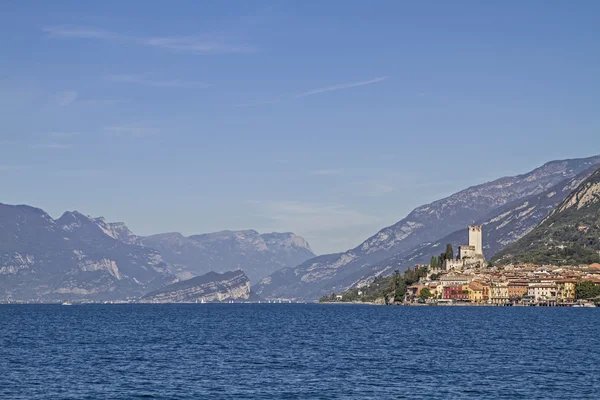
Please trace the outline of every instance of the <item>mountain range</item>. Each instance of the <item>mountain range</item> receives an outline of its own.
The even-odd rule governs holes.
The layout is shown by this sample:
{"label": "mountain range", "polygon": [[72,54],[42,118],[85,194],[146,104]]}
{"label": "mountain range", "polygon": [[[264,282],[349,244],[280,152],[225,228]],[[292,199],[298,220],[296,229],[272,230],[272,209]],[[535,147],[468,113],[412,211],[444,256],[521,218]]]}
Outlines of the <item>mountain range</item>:
{"label": "mountain range", "polygon": [[314,256],[308,243],[302,238],[291,233],[272,233],[260,235],[255,231],[229,231],[186,237],[180,234],[168,234],[140,237],[132,233],[125,224],[108,222],[103,218],[92,218],[76,211],[66,212],[56,220],[40,209],[24,205],[0,205],[0,299],[53,301],[66,300],[116,300],[136,298],[177,281],[198,276],[212,271],[223,272],[234,269],[242,269],[257,280],[280,268],[294,265]]}
{"label": "mountain range", "polygon": [[[253,230],[219,232],[188,236],[175,232],[142,237],[131,232],[125,224],[109,222],[102,218],[93,218],[77,212],[67,212],[55,220],[42,210],[24,205],[16,206],[0,204],[0,299],[41,300],[88,299],[92,300],[137,299],[150,293],[162,298],[191,300],[190,293],[210,293],[211,298],[227,298],[227,293],[245,293],[252,282],[255,295],[268,299],[279,298],[316,299],[325,294],[342,291],[358,283],[421,263],[427,263],[432,255],[440,255],[447,242],[456,245],[467,243],[466,226],[474,223],[483,225],[485,255],[505,262],[551,260],[570,262],[592,259],[597,255],[598,203],[598,168],[600,156],[590,158],[552,161],[525,174],[502,178],[466,189],[442,199],[415,209],[406,218],[381,230],[358,246],[343,253],[315,256],[304,239],[292,233],[276,233],[260,234]],[[221,287],[226,292],[218,294],[211,287]]]}
{"label": "mountain range", "polygon": [[524,263],[563,265],[591,264],[600,262],[600,169],[598,169],[562,201],[540,224],[519,240],[503,249],[494,257],[494,261],[505,264]]}
{"label": "mountain range", "polygon": [[137,243],[158,250],[167,262],[172,265],[173,272],[181,278],[185,279],[211,272],[222,272],[241,268],[253,284],[281,268],[297,265],[315,256],[309,245],[303,238],[292,233],[274,233],[260,234],[254,230],[224,231],[186,237],[179,233],[167,233],[138,238]]}
{"label": "mountain range", "polygon": [[[323,295],[344,290],[363,279],[379,272],[393,262],[384,262],[384,265],[373,266],[378,263],[393,257],[397,259],[407,256],[421,248],[435,243],[441,238],[465,228],[468,225],[492,215],[498,216],[502,208],[516,202],[551,191],[553,187],[573,178],[600,163],[600,156],[587,158],[553,161],[522,175],[501,178],[490,182],[468,188],[445,198],[417,208],[406,217],[395,224],[385,228],[356,247],[343,253],[324,255],[313,258],[297,266],[279,270],[261,281],[254,289],[257,295],[267,298],[291,298],[316,299]],[[537,218],[531,218],[529,223],[523,223],[523,228],[512,233],[512,240],[516,240],[535,225]],[[496,243],[502,244],[503,239],[499,237]],[[513,220],[513,226],[518,227],[517,223]]]}
{"label": "mountain range", "polygon": [[[508,245],[520,239],[533,229],[551,212],[575,189],[596,170],[595,166],[572,178],[564,180],[546,191],[508,204],[496,210],[490,215],[475,222],[475,225],[482,225],[484,255],[490,258]],[[417,247],[407,254],[398,255],[376,263],[368,268],[369,274],[362,276],[368,280],[378,275],[386,275],[395,270],[403,271],[417,264],[425,264],[429,262],[432,256],[437,256],[446,249],[446,244],[451,244],[456,251],[459,246],[467,244],[468,240],[467,231],[464,227],[432,243],[426,243]]]}
{"label": "mountain range", "polygon": [[164,286],[176,280],[158,251],[148,248],[122,242],[106,234],[93,219],[77,212],[66,212],[56,221],[42,210],[25,205],[16,206],[0,204],[0,298],[27,300],[93,299],[100,300],[135,297]]}

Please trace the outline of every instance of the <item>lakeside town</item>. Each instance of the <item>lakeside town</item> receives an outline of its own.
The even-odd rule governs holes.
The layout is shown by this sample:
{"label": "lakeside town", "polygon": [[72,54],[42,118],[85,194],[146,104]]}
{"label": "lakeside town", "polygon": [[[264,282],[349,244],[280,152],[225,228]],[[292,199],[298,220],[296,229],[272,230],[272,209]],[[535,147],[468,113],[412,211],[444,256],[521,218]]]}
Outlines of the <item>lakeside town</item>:
{"label": "lakeside town", "polygon": [[398,270],[391,276],[377,278],[367,285],[350,289],[345,292],[324,297],[320,302],[363,302],[379,304],[416,305],[472,305],[594,307],[600,302],[600,262],[586,265],[546,265],[526,264],[494,265],[485,261],[482,249],[482,226],[469,226],[469,245],[458,247],[458,254],[454,258],[452,246],[447,244],[446,252],[439,257],[433,257],[429,265],[417,265],[401,274]]}

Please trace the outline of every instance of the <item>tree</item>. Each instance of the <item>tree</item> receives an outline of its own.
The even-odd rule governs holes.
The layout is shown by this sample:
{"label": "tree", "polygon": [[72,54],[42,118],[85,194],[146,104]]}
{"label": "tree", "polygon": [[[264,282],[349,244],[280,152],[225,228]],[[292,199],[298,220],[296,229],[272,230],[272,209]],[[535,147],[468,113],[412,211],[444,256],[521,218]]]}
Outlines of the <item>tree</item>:
{"label": "tree", "polygon": [[454,258],[453,253],[453,248],[451,244],[447,244],[446,247],[445,257],[447,260],[451,260]]}
{"label": "tree", "polygon": [[439,280],[441,276],[441,273],[437,273],[439,274],[433,274],[430,276],[430,280],[435,281]]}
{"label": "tree", "polygon": [[576,288],[576,295],[577,299],[588,299],[600,296],[600,286],[596,286],[594,282],[590,281],[583,281],[577,283]]}
{"label": "tree", "polygon": [[435,269],[439,268],[439,259],[437,257],[433,256],[431,258],[430,265],[431,269]]}
{"label": "tree", "polygon": [[419,294],[419,298],[425,300],[429,298],[433,297],[433,293],[431,292],[429,288],[426,287],[422,289],[421,290]]}

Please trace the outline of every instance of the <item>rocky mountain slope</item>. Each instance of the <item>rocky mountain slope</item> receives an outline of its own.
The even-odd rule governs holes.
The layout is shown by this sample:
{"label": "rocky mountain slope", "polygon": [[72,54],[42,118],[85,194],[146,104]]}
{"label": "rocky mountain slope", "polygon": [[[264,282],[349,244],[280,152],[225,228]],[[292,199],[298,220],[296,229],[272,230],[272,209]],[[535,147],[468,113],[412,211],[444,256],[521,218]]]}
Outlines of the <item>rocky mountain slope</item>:
{"label": "rocky mountain slope", "polygon": [[221,274],[213,272],[169,285],[161,289],[149,293],[141,298],[139,302],[152,303],[210,302],[234,300],[247,300],[250,296],[250,282],[248,278],[241,270],[225,272]]}
{"label": "rocky mountain slope", "polygon": [[173,264],[173,271],[183,279],[201,275],[211,271],[220,272],[237,269],[242,269],[253,283],[280,269],[297,265],[315,256],[309,245],[303,238],[292,233],[276,233],[260,234],[252,229],[243,231],[224,231],[186,237],[179,233],[168,233],[138,238],[138,242],[148,247],[158,250],[169,264]]}
{"label": "rocky mountain slope", "polygon": [[382,230],[355,248],[342,253],[315,257],[296,267],[279,270],[262,281],[255,288],[256,294],[268,298],[309,298],[314,299],[331,292],[345,290],[349,282],[362,276],[369,272],[369,266],[395,255],[402,257],[414,248],[425,243],[430,243],[487,216],[495,210],[512,202],[542,193],[563,181],[574,177],[594,165],[600,163],[600,156],[590,158],[554,161],[548,163],[526,174],[502,178],[480,185],[474,186],[432,203],[417,208],[399,222]]}
{"label": "rocky mountain slope", "polygon": [[[594,166],[571,179],[567,179],[540,194],[531,196],[508,204],[496,210],[489,216],[475,222],[483,227],[483,248],[485,256],[489,259],[508,245],[523,237],[533,229],[546,217],[576,188],[596,170]],[[386,275],[392,273],[395,269],[402,271],[417,264],[429,263],[432,256],[437,256],[445,250],[446,244],[451,243],[455,250],[460,246],[468,243],[468,233],[465,227],[431,243],[425,243],[417,247],[407,254],[392,257],[369,266],[371,280],[374,275]]]}
{"label": "rocky mountain slope", "polygon": [[600,262],[600,169],[598,169],[555,208],[549,216],[538,226],[518,241],[508,246],[494,257],[494,261],[501,263],[526,263],[568,265],[586,264]]}
{"label": "rocky mountain slope", "polygon": [[77,212],[68,212],[56,221],[42,210],[24,205],[18,206],[0,204],[0,299],[49,300],[83,299],[108,300],[136,297],[174,281],[174,277],[157,251],[139,246],[124,243],[110,236],[92,219]]}

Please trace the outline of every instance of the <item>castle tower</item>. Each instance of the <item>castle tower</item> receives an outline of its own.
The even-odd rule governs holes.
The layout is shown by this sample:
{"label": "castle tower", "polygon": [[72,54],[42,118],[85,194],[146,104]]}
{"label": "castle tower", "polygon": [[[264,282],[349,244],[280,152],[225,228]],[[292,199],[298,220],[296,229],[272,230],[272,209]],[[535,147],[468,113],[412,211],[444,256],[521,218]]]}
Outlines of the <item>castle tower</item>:
{"label": "castle tower", "polygon": [[475,250],[473,254],[483,256],[482,245],[482,226],[468,226],[469,232],[469,246],[473,246]]}

